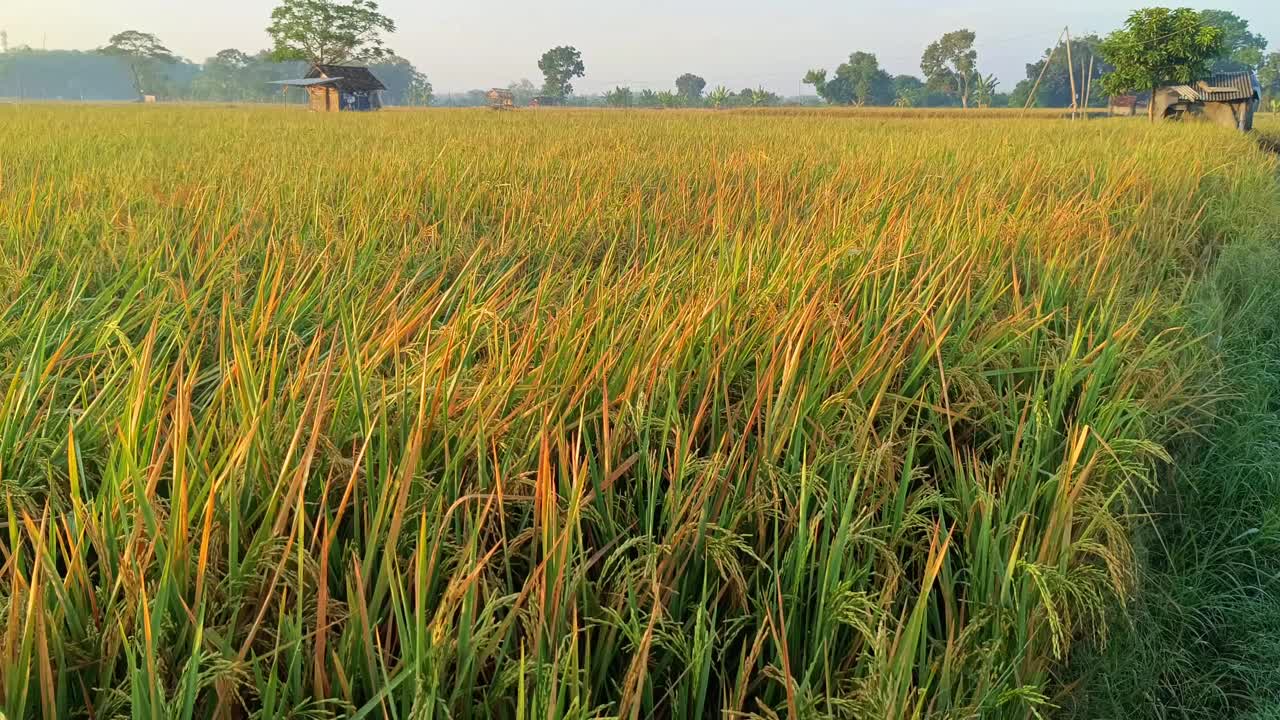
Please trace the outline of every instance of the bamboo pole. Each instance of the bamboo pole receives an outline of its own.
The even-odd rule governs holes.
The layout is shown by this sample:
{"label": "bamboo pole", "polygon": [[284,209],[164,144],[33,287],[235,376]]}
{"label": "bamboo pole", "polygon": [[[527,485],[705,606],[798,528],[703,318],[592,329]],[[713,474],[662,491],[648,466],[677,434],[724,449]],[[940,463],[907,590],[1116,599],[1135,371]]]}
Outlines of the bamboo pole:
{"label": "bamboo pole", "polygon": [[1094,59],[1095,56],[1091,53],[1089,57],[1088,71],[1086,77],[1084,101],[1083,103],[1084,107],[1085,118],[1087,121],[1091,97],[1091,90],[1093,77]]}
{"label": "bamboo pole", "polygon": [[1077,94],[1074,69],[1072,57],[1072,44],[1068,26],[1064,31],[1066,38],[1066,48],[1068,69],[1071,87],[1071,118],[1076,120],[1077,100]]}
{"label": "bamboo pole", "polygon": [[1061,32],[1053,46],[1049,55],[1042,67],[1041,71],[1035,83],[1034,83],[1027,101],[1024,103],[1023,114],[1027,111],[1035,100],[1038,87],[1044,76],[1056,53],[1057,46],[1061,43],[1063,35]]}

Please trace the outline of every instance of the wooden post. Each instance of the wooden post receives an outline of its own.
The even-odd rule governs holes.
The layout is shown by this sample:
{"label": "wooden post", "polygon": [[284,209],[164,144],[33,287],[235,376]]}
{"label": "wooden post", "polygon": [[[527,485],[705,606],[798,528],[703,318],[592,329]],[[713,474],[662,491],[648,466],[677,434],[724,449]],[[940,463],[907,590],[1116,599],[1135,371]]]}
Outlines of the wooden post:
{"label": "wooden post", "polygon": [[1071,39],[1069,31],[1069,26],[1064,30],[1066,38],[1066,50],[1067,56],[1069,77],[1071,86],[1071,118],[1076,120],[1077,100],[1077,95],[1074,70],[1072,55]]}

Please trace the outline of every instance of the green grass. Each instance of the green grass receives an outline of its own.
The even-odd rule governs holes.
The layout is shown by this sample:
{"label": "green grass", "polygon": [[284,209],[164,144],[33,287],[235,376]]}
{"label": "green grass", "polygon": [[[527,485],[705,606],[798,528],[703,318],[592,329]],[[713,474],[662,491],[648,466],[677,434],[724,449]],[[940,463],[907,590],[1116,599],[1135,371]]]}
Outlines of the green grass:
{"label": "green grass", "polygon": [[280,109],[0,107],[0,488],[0,709],[11,718],[210,717],[1023,717],[1051,710],[1057,668],[1077,640],[1100,638],[1140,567],[1129,533],[1169,448],[1212,426],[1225,362],[1194,321],[1205,274],[1219,253],[1276,207],[1275,163],[1244,137],[1200,126],[1151,129],[1141,123],[762,116],[707,113],[436,112],[327,117]]}
{"label": "green grass", "polygon": [[[1083,691],[1072,699],[1072,715],[1084,718],[1280,718],[1280,434],[1280,257],[1280,203],[1260,211],[1225,250],[1196,296],[1193,321],[1217,354],[1224,396],[1215,404],[1215,420],[1201,438],[1181,445],[1152,508],[1151,521],[1136,533],[1141,556],[1139,592],[1130,606],[1131,613],[1107,646],[1088,646],[1074,659],[1073,668],[1082,678]],[[1257,125],[1263,138],[1280,125],[1262,117]]]}

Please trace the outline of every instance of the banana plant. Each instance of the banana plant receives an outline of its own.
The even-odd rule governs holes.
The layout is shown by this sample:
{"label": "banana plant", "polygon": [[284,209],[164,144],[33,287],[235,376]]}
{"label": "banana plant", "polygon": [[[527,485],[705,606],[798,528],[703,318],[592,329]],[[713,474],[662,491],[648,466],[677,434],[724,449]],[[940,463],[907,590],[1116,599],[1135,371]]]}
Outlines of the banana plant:
{"label": "banana plant", "polygon": [[730,94],[729,90],[722,85],[714,88],[708,96],[708,100],[715,109],[720,109],[729,98]]}

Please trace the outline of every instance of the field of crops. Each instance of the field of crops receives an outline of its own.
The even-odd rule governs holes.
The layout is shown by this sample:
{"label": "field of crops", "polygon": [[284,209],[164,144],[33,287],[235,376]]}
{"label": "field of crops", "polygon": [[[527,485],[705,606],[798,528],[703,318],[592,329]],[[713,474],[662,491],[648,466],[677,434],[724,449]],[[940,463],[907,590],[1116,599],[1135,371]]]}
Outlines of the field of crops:
{"label": "field of crops", "polygon": [[1187,328],[1189,298],[1221,249],[1280,207],[1275,161],[1242,135],[1201,126],[1150,128],[1145,122],[871,117],[775,114],[440,111],[323,116],[277,108],[0,106],[0,713],[12,718],[467,717],[1026,717],[1056,702],[1071,644],[1100,638],[1135,577],[1129,522],[1173,442],[1210,422],[1222,375],[1212,339]]}

